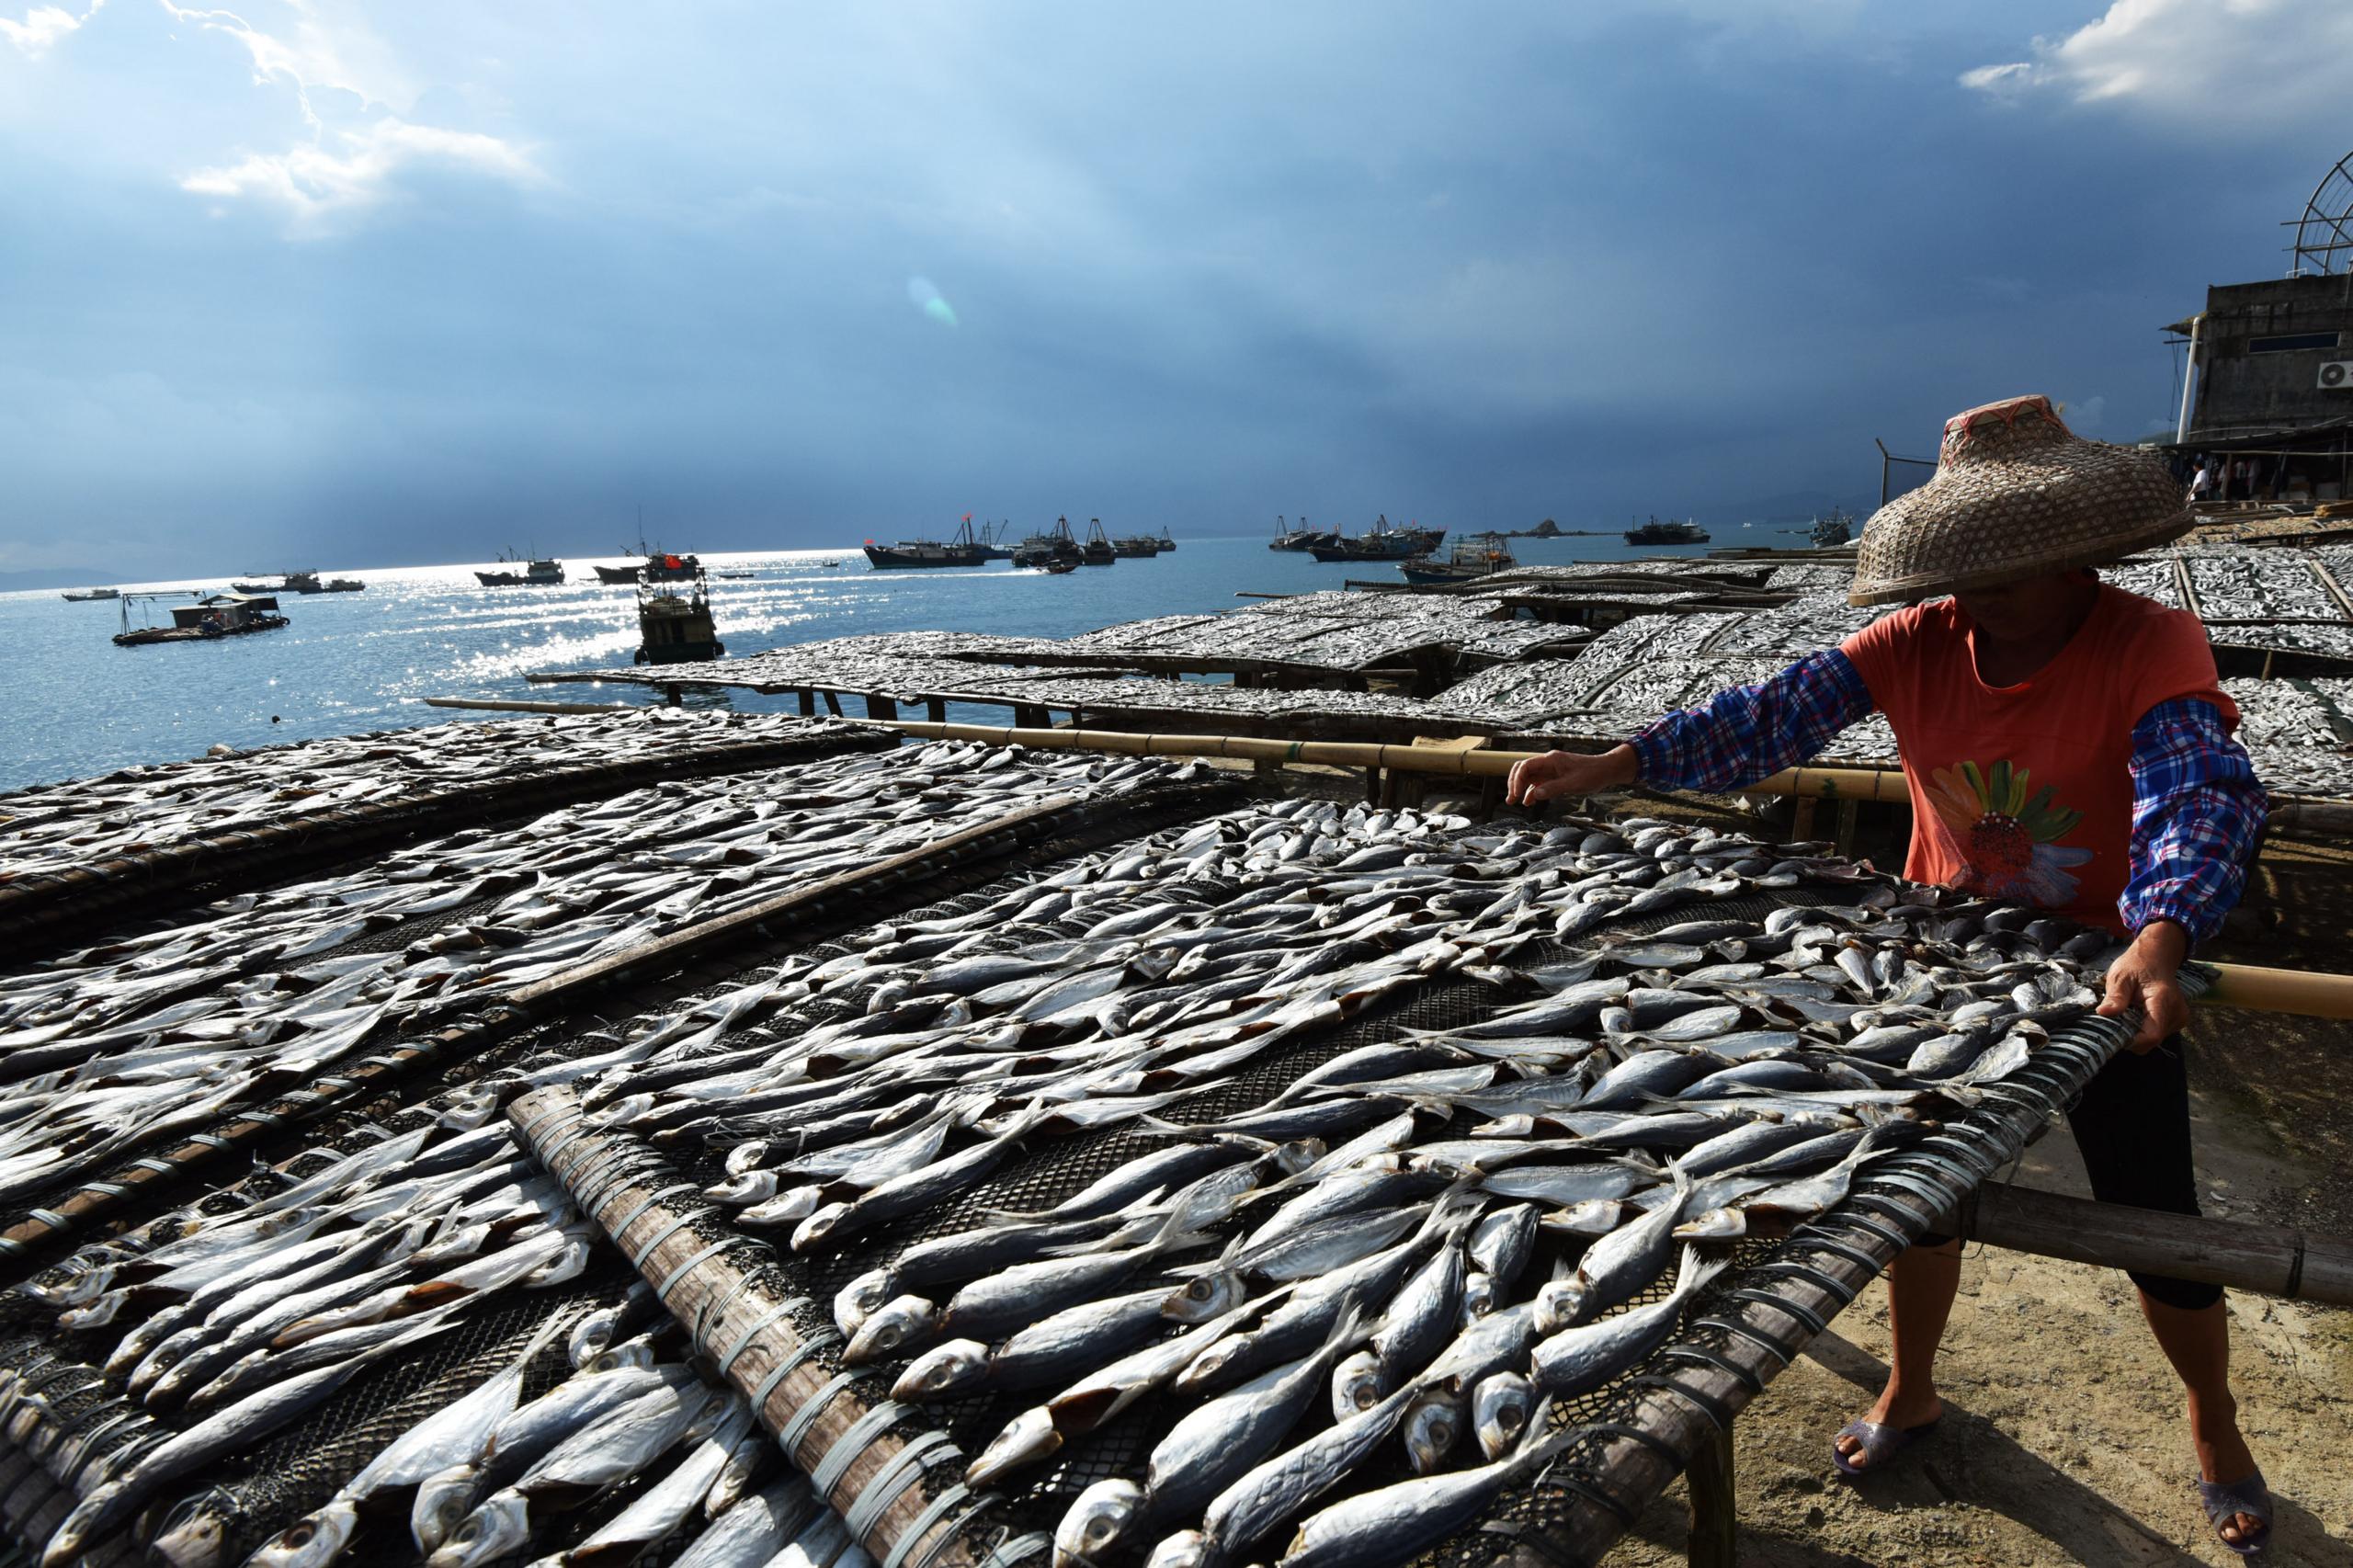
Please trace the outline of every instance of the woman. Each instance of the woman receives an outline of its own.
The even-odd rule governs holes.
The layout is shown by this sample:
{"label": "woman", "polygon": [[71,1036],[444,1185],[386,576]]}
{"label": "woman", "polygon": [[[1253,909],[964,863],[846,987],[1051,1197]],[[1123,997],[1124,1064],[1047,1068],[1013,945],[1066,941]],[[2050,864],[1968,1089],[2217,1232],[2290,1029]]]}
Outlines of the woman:
{"label": "woman", "polygon": [[[1982,894],[2026,900],[2129,939],[2107,977],[2103,1015],[2140,1009],[2142,1027],[2069,1114],[2097,1199],[2194,1215],[2186,1078],[2175,1034],[2188,1016],[2176,974],[2193,942],[2211,935],[2238,897],[2265,807],[2198,619],[2098,583],[2088,567],[2177,537],[2192,526],[2177,481],[2154,459],[2073,437],[2046,399],[2030,396],[1973,409],[1948,422],[1935,479],[1881,509],[1865,528],[1851,604],[1911,604],[1758,686],[1726,691],[1698,709],[1667,715],[1600,756],[1552,752],[1514,767],[1506,799],[1531,803],[1631,785],[1719,790],[1750,783],[1816,755],[1838,731],[1880,710],[1894,730],[1915,812],[1906,875]],[[2228,1382],[2228,1320],[2218,1287],[2134,1273],[2145,1318],[2185,1385],[2204,1507],[2226,1546],[2250,1555],[2268,1539],[2271,1501],[2238,1428]],[[1925,1237],[1890,1269],[1892,1374],[1875,1404],[1836,1437],[1833,1460],[1849,1476],[1873,1471],[1933,1426],[1941,1413],[1932,1366],[1959,1279],[1960,1248],[1952,1238]]]}

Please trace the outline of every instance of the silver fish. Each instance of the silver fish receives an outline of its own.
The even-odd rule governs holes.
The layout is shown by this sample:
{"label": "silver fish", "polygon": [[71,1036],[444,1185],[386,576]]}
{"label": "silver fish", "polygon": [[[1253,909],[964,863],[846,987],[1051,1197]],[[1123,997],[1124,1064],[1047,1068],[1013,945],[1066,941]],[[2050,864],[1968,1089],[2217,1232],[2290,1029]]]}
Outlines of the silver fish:
{"label": "silver fish", "polygon": [[1490,1460],[1501,1459],[1516,1446],[1540,1397],[1534,1385],[1516,1371],[1499,1371],[1482,1381],[1473,1391],[1471,1403],[1472,1426],[1483,1454]]}
{"label": "silver fish", "polygon": [[1532,1353],[1532,1374],[1537,1383],[1551,1393],[1567,1398],[1597,1389],[1650,1355],[1672,1334],[1685,1306],[1730,1260],[1702,1261],[1696,1247],[1686,1244],[1677,1284],[1667,1298],[1582,1326],[1569,1327],[1538,1342]]}
{"label": "silver fish", "polygon": [[1540,1405],[1528,1424],[1528,1436],[1507,1458],[1475,1469],[1417,1478],[1347,1498],[1313,1515],[1301,1525],[1278,1568],[1364,1568],[1408,1561],[1422,1550],[1468,1524],[1507,1485],[1533,1471],[1550,1457],[1552,1446],[1543,1440],[1549,1409]]}

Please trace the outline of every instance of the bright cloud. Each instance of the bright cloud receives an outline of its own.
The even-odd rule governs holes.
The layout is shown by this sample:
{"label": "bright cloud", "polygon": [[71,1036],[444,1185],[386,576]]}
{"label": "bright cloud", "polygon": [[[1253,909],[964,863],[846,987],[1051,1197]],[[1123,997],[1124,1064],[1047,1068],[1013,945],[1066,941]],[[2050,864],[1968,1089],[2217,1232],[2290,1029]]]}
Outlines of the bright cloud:
{"label": "bright cloud", "polygon": [[234,165],[199,170],[181,180],[182,187],[193,193],[228,198],[252,198],[278,201],[301,220],[372,204],[385,198],[403,171],[417,165],[437,165],[523,185],[540,180],[540,172],[523,151],[494,136],[410,124],[388,116],[362,131],[332,132],[325,142],[272,154],[253,154]]}
{"label": "bright cloud", "polygon": [[93,0],[87,10],[78,16],[54,6],[35,6],[28,11],[22,22],[0,17],[0,37],[28,57],[40,57],[58,40],[74,32],[98,11],[105,0]]}
{"label": "bright cloud", "polygon": [[1962,86],[2009,101],[2056,92],[2082,104],[2124,103],[2151,115],[2211,129],[2224,127],[2269,132],[2304,114],[2333,115],[2342,107],[2344,60],[2353,56],[2353,7],[2339,0],[2113,0],[2104,16],[2062,39],[2034,39],[2030,59],[1980,66],[1959,76]]}

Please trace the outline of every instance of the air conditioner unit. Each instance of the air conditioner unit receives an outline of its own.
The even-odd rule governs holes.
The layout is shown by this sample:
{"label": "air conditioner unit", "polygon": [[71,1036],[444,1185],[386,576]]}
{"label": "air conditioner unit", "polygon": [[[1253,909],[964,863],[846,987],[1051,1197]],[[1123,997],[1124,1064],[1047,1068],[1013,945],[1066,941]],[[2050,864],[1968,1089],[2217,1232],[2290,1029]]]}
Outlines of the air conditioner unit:
{"label": "air conditioner unit", "polygon": [[2318,388],[2325,390],[2353,390],[2353,361],[2341,360],[2322,363],[2318,370]]}

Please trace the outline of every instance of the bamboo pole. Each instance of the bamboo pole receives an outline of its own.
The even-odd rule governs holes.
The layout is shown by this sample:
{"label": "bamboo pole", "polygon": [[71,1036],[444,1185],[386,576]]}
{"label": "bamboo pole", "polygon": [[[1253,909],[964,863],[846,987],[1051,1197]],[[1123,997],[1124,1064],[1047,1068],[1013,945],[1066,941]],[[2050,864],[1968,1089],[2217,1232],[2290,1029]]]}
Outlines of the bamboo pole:
{"label": "bamboo pole", "polygon": [[[914,738],[964,740],[1041,749],[1084,749],[1130,755],[1222,757],[1283,763],[1391,769],[1406,772],[1475,777],[1504,775],[1516,764],[1543,753],[1349,742],[1296,741],[1262,737],[1017,727],[900,721],[886,725]],[[1738,792],[1765,795],[1801,795],[1839,800],[1901,801],[1909,799],[1901,771],[1871,768],[1806,767],[1783,770]]]}
{"label": "bamboo pole", "polygon": [[2226,963],[2204,964],[2216,975],[2212,988],[2199,1000],[2205,1004],[2325,1018],[2353,1018],[2353,975],[2306,971]]}
{"label": "bamboo pole", "polygon": [[442,709],[564,715],[642,710],[645,705],[633,703],[577,703],[517,699],[494,699],[449,697],[429,697],[422,699],[425,705]]}
{"label": "bamboo pole", "polygon": [[877,1563],[923,1564],[926,1568],[980,1568],[972,1527],[994,1498],[964,1495],[955,1481],[969,1459],[936,1430],[901,1437],[902,1428],[924,1423],[921,1411],[891,1403],[875,1368],[845,1373],[836,1354],[841,1337],[825,1321],[825,1304],[793,1293],[786,1277],[764,1263],[770,1250],[735,1233],[725,1213],[682,1190],[675,1171],[634,1137],[591,1129],[573,1090],[560,1085],[521,1096],[506,1110],[517,1136],[655,1290],[664,1307],[690,1332],[695,1350],[745,1400],[794,1468],[816,1481],[821,1500],[853,1525],[857,1540]]}

